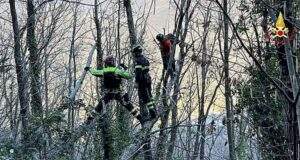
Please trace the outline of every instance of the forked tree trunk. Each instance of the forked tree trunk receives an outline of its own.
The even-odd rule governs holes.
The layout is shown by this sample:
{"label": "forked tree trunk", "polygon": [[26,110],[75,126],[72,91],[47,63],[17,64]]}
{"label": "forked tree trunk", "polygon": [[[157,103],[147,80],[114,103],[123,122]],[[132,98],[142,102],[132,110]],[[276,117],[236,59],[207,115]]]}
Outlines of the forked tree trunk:
{"label": "forked tree trunk", "polygon": [[[193,1],[190,0],[185,1],[182,3],[185,3],[183,8],[182,9],[184,12],[179,15],[183,17],[184,17],[184,21],[179,21],[179,26],[183,26],[184,25],[184,30],[180,28],[181,29],[178,28],[179,33],[181,34],[181,38],[179,56],[180,57],[177,64],[178,68],[176,72],[176,74],[174,82],[174,91],[172,97],[172,117],[171,121],[173,126],[171,130],[170,144],[168,148],[167,157],[172,157],[174,150],[176,142],[178,129],[177,124],[177,115],[178,109],[177,104],[179,97],[178,99],[180,92],[180,85],[181,87],[180,81],[180,77],[185,60],[185,58],[187,54],[189,46],[186,46],[185,41],[187,36],[189,25],[189,23],[193,15],[194,11],[193,9],[190,11],[191,2]],[[182,25],[180,24],[184,22],[184,24]]]}
{"label": "forked tree trunk", "polygon": [[[157,146],[155,159],[164,160],[167,158],[166,149],[167,148],[168,132],[168,131],[164,129],[168,127],[168,125],[169,115],[171,111],[171,107],[168,101],[169,100],[169,96],[173,84],[172,83],[173,79],[175,82],[175,77],[172,77],[171,76],[168,70],[171,66],[171,64],[174,59],[174,55],[176,51],[176,44],[173,44],[171,51],[171,55],[172,55],[169,60],[169,64],[167,69],[163,74],[164,78],[163,81],[162,92],[162,96],[161,94],[163,108],[162,113],[160,119],[161,120],[159,136],[157,143]],[[174,32],[176,38],[177,40],[182,30],[182,25],[185,13],[184,8],[186,4],[186,0],[184,0],[180,1],[179,15],[177,20],[178,20],[175,24]],[[168,153],[172,152],[174,144],[170,144],[172,145],[168,148]],[[173,112],[173,116],[178,113],[174,113],[178,110],[176,108],[172,110],[175,112]],[[174,128],[173,130],[173,140],[176,135]],[[174,125],[176,123],[176,119],[173,118],[173,123]],[[169,77],[171,77],[171,78],[170,83],[169,81]]]}

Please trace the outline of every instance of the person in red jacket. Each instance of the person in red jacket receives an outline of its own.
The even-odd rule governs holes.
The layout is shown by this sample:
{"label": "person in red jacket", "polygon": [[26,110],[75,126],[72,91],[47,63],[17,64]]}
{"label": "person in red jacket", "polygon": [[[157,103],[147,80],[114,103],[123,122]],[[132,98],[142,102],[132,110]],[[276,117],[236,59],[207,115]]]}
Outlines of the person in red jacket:
{"label": "person in red jacket", "polygon": [[[156,37],[160,45],[161,56],[162,56],[164,70],[167,70],[172,76],[175,69],[175,63],[174,59],[170,62],[169,61],[171,57],[172,53],[172,43],[171,39],[167,38],[166,36],[162,34],[158,34]],[[169,65],[170,64],[170,67]]]}

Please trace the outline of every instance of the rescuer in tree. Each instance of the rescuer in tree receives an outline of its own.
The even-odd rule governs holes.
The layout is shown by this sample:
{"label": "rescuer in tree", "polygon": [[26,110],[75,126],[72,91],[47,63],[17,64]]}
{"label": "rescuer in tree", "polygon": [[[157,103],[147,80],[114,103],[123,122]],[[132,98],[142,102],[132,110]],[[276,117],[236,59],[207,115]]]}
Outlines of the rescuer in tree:
{"label": "rescuer in tree", "polygon": [[[172,56],[172,49],[171,49],[174,42],[174,40],[170,37],[174,37],[169,35],[171,34],[169,34],[166,36],[162,34],[158,34],[156,37],[157,41],[158,40],[160,47],[161,54],[163,63],[164,70],[168,71],[168,74],[169,72],[172,77],[175,70],[175,62],[174,58],[171,62],[170,60]],[[170,63],[170,67],[169,65]]]}
{"label": "rescuer in tree", "polygon": [[[131,102],[130,101],[128,93],[123,94],[121,87],[122,79],[128,79],[132,78],[130,74],[126,71],[115,66],[115,60],[113,56],[109,56],[105,59],[104,64],[105,62],[105,66],[102,70],[101,68],[100,70],[88,67],[85,67],[85,70],[90,72],[94,76],[103,78],[103,83],[104,95],[102,99],[96,107],[95,110],[97,113],[101,113],[103,109],[103,104],[106,105],[111,101],[113,100],[117,100],[123,106],[135,117],[143,124],[143,120],[141,114],[140,116],[139,108],[134,108]],[[87,123],[89,123],[94,119],[94,115],[92,115],[87,118]]]}
{"label": "rescuer in tree", "polygon": [[149,73],[149,62],[145,57],[143,54],[143,50],[141,46],[139,45],[138,45],[134,47],[132,51],[135,57],[136,64],[135,65],[135,80],[137,84],[138,88],[138,94],[142,105],[146,106],[149,112],[150,116],[151,120],[152,119],[156,118],[157,114],[155,107],[155,104],[153,100],[151,90],[152,92],[151,85],[151,77]]}

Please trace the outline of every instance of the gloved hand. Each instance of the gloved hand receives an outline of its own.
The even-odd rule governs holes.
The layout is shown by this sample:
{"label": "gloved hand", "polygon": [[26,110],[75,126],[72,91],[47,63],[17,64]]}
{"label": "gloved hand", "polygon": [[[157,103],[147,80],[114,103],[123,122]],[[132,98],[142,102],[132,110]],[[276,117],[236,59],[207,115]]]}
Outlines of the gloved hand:
{"label": "gloved hand", "polygon": [[121,67],[125,70],[129,69],[128,68],[125,64],[121,63],[120,66]]}
{"label": "gloved hand", "polygon": [[91,67],[85,67],[84,69],[85,71],[89,71]]}

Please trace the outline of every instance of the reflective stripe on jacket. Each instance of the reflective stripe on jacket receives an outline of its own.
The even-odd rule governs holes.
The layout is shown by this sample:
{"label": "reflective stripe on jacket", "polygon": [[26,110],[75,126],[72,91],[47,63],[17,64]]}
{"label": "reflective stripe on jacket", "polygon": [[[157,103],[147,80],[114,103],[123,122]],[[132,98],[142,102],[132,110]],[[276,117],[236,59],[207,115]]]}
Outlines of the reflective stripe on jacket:
{"label": "reflective stripe on jacket", "polygon": [[129,73],[129,72],[123,70],[116,67],[106,67],[104,68],[99,70],[94,68],[92,68],[89,70],[92,75],[97,76],[102,76],[107,73],[113,73],[123,78],[128,79],[132,78],[132,77]]}

